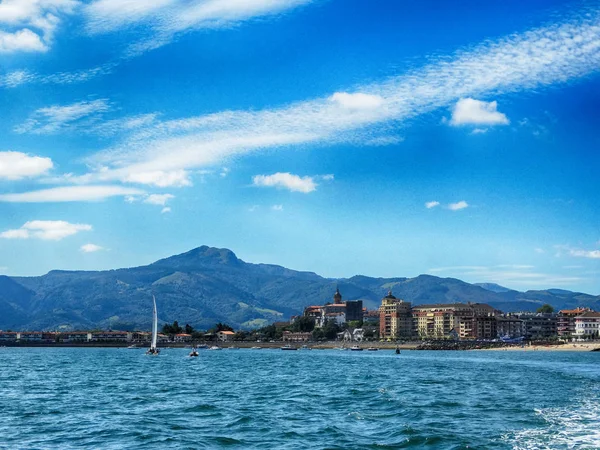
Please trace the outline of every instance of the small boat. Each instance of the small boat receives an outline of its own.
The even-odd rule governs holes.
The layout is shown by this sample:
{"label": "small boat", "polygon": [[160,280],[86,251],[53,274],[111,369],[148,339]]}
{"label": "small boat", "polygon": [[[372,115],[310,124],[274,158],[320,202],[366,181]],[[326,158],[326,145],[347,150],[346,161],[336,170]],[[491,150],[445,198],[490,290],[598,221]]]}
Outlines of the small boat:
{"label": "small boat", "polygon": [[200,349],[207,349],[210,347],[206,344],[202,344],[200,345],[199,345],[195,348]]}
{"label": "small boat", "polygon": [[365,350],[369,351],[378,351],[379,349],[375,347],[370,347]]}
{"label": "small boat", "polygon": [[350,351],[363,351],[363,348],[360,347],[356,345],[350,348]]}
{"label": "small boat", "polygon": [[146,354],[149,355],[156,356],[161,352],[157,347],[158,324],[156,302],[153,294],[153,319],[152,334],[152,338],[151,347],[147,350]]}
{"label": "small boat", "polygon": [[199,355],[199,354],[195,347],[193,347],[191,352],[189,353],[189,357],[198,357]]}
{"label": "small boat", "polygon": [[287,346],[283,346],[282,345],[281,350],[294,350],[294,351],[298,349],[295,347],[290,346],[292,345],[285,345]]}
{"label": "small boat", "polygon": [[302,350],[312,350],[312,348],[306,345],[304,345],[299,349]]}
{"label": "small boat", "polygon": [[256,349],[260,349],[262,348],[258,346],[255,346],[251,347],[251,349],[256,350]]}
{"label": "small boat", "polygon": [[239,347],[231,346],[232,347],[228,347],[227,349],[232,350],[239,350]]}
{"label": "small boat", "polygon": [[129,349],[135,349],[139,348],[135,345],[131,345],[125,348]]}
{"label": "small boat", "polygon": [[209,350],[222,350],[221,347],[217,346],[212,346],[207,349]]}

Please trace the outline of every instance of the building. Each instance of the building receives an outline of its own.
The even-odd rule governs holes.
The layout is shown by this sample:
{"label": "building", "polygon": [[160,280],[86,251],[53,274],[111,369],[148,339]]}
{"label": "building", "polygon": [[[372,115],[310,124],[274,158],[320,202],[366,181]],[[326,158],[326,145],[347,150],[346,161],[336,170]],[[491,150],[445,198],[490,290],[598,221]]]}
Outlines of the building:
{"label": "building", "polygon": [[575,330],[574,335],[579,338],[596,338],[600,337],[600,312],[586,311],[575,317]]}
{"label": "building", "polygon": [[88,342],[92,340],[92,333],[83,331],[74,331],[72,332],[66,332],[60,334],[60,340],[64,342]]}
{"label": "building", "polygon": [[218,331],[216,334],[219,341],[226,342],[233,340],[233,338],[235,334],[233,331],[227,331]]}
{"label": "building", "polygon": [[38,342],[42,342],[43,340],[43,333],[41,332],[33,331],[30,331],[26,332],[19,332],[17,338],[19,341]]}
{"label": "building", "polygon": [[334,294],[333,299],[333,303],[329,303],[321,306],[307,306],[304,311],[304,316],[313,318],[315,321],[315,327],[320,328],[324,326],[326,322],[334,320],[338,325],[342,325],[350,321],[355,321],[362,322],[364,313],[362,300],[349,301],[343,302],[339,287]]}
{"label": "building", "polygon": [[389,291],[387,295],[382,299],[382,303],[379,310],[379,324],[380,338],[385,339],[410,338],[413,334],[413,321],[411,309],[411,303],[398,299]]}
{"label": "building", "polygon": [[524,336],[523,321],[517,316],[509,314],[504,315],[496,317],[497,337],[506,338],[519,338]]}
{"label": "building", "polygon": [[570,310],[560,310],[557,316],[557,332],[560,337],[568,339],[574,335],[576,330],[575,325],[575,318],[585,312],[591,310],[588,308],[577,308]]}
{"label": "building", "polygon": [[346,301],[345,304],[346,306],[345,311],[346,321],[351,322],[351,321],[362,322],[364,317],[363,304],[362,300],[358,300],[354,301]]}
{"label": "building", "polygon": [[497,331],[495,318],[502,313],[489,305],[481,303],[453,303],[451,304],[435,304],[414,306],[412,310],[415,333],[421,338],[429,338],[440,339],[449,338],[453,330],[461,339],[491,339],[496,337]]}
{"label": "building", "polygon": [[284,341],[293,342],[306,342],[312,339],[312,333],[310,332],[296,332],[284,331],[282,336],[282,340]]}
{"label": "building", "polygon": [[149,332],[144,332],[138,331],[132,333],[132,341],[137,342],[150,342],[151,340],[152,334]]}
{"label": "building", "polygon": [[183,333],[178,333],[180,334],[175,334],[173,337],[173,341],[176,342],[190,342],[192,341],[192,337],[191,334]]}
{"label": "building", "polygon": [[557,318],[556,314],[540,313],[520,313],[519,317],[523,322],[523,327],[524,337],[529,340],[540,340],[552,338],[557,336]]}
{"label": "building", "polygon": [[131,341],[132,333],[127,332],[123,331],[103,331],[99,332],[93,332],[91,339],[92,341],[113,342],[126,342]]}
{"label": "building", "polygon": [[17,339],[17,332],[7,331],[0,331],[0,342],[15,342]]}

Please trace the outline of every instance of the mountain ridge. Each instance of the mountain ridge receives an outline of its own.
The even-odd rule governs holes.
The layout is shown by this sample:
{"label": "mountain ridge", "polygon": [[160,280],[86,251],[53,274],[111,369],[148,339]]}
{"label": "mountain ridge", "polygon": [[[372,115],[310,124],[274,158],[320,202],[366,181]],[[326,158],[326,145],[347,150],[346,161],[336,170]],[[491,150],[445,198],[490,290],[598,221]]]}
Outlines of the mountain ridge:
{"label": "mountain ridge", "polygon": [[337,279],[324,278],[313,272],[292,270],[278,265],[245,262],[228,249],[201,246],[180,254],[163,258],[145,266],[98,271],[75,271],[53,270],[39,277],[0,277],[0,329],[62,329],[66,330],[82,328],[145,329],[150,327],[150,300],[152,293],[157,296],[160,323],[177,321],[206,329],[218,322],[226,322],[237,328],[248,328],[265,325],[300,313],[309,304],[323,304],[331,300],[337,286],[346,300],[361,299],[369,310],[378,307],[383,296],[391,289],[397,297],[416,304],[455,302],[483,302],[505,311],[534,310],[546,302],[558,309],[585,306],[600,309],[600,296],[555,289],[520,292],[501,287],[490,290],[491,283],[471,284],[455,278],[442,278],[426,274],[411,278],[402,277],[378,278],[361,275]]}

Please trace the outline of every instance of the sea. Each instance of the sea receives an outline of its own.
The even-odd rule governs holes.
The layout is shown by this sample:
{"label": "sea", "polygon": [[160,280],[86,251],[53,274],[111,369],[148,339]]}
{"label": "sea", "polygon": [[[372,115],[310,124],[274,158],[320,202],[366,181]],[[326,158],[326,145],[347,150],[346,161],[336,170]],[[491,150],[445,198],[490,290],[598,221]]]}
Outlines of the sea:
{"label": "sea", "polygon": [[600,449],[600,353],[494,351],[404,351],[396,356],[393,351],[359,352],[333,350],[283,351],[276,349],[200,350],[199,358],[189,358],[187,349],[164,349],[158,357],[146,356],[143,349],[87,348],[0,348],[0,449],[8,449],[444,449]]}

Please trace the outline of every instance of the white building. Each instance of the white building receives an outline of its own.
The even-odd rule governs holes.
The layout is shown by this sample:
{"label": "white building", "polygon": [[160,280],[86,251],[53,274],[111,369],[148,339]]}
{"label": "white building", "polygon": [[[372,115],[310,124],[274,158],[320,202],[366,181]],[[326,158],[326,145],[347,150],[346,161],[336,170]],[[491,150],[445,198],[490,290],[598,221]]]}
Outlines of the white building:
{"label": "white building", "polygon": [[226,342],[233,340],[233,338],[235,334],[233,331],[220,331],[216,333],[216,334],[219,340],[219,341]]}
{"label": "white building", "polygon": [[575,331],[574,335],[579,338],[585,337],[586,338],[596,338],[600,337],[600,312],[586,311],[575,318]]}

